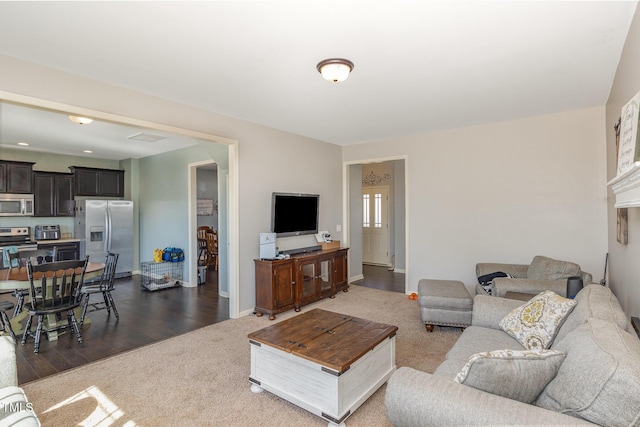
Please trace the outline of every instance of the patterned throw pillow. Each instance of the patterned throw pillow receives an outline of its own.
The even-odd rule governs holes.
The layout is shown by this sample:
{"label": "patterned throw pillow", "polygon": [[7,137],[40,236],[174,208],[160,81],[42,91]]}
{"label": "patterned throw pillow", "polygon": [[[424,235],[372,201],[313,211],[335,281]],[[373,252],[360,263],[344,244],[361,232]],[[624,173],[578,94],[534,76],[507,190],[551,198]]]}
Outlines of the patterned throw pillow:
{"label": "patterned throw pillow", "polygon": [[526,349],[535,350],[541,350],[549,348],[566,317],[573,309],[577,303],[575,300],[562,297],[551,291],[544,291],[508,314],[499,322],[500,328],[521,343]]}
{"label": "patterned throw pillow", "polygon": [[457,375],[454,381],[486,392],[527,403],[532,403],[556,375],[567,353],[554,350],[526,350],[522,351],[514,350],[497,350],[472,355],[467,363]]}

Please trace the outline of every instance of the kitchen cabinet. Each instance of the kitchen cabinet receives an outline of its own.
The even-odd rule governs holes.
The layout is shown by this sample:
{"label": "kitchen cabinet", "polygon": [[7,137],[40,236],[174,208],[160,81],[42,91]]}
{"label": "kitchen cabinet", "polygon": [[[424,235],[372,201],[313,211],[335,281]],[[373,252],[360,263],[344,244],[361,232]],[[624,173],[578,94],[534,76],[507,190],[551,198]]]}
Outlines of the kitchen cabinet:
{"label": "kitchen cabinet", "polygon": [[17,193],[28,194],[32,193],[32,170],[33,162],[26,162],[4,161],[0,160],[0,192],[5,193]]}
{"label": "kitchen cabinet", "polygon": [[34,216],[45,217],[70,216],[74,216],[74,202],[73,198],[74,194],[73,188],[74,180],[73,174],[67,173],[44,172],[34,171],[33,175],[34,195]]}
{"label": "kitchen cabinet", "polygon": [[[42,249],[51,250],[55,247],[57,247],[57,254],[56,261],[72,260],[76,260],[80,258],[80,253],[79,242],[75,241],[70,242],[61,241],[54,243],[38,244],[38,249]],[[104,262],[104,260],[98,260],[95,262]]]}
{"label": "kitchen cabinet", "polygon": [[91,168],[76,166],[70,166],[69,169],[73,172],[75,180],[75,185],[74,192],[76,196],[122,197],[124,197],[124,170],[110,169]]}
{"label": "kitchen cabinet", "polygon": [[275,315],[293,308],[297,311],[306,305],[327,297],[334,298],[337,292],[341,290],[346,292],[348,287],[347,248],[334,249],[294,255],[287,259],[267,260],[255,260],[256,288],[256,315],[261,316],[268,313],[270,321],[275,319]]}

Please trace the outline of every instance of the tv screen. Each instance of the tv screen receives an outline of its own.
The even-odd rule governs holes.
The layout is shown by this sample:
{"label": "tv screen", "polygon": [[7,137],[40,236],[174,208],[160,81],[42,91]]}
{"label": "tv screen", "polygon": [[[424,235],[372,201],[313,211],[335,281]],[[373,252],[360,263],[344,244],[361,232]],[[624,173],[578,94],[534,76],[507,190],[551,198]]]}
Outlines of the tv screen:
{"label": "tv screen", "polygon": [[314,234],[318,232],[319,195],[309,194],[279,193],[273,193],[272,198],[272,230],[280,237],[294,236],[306,234]]}

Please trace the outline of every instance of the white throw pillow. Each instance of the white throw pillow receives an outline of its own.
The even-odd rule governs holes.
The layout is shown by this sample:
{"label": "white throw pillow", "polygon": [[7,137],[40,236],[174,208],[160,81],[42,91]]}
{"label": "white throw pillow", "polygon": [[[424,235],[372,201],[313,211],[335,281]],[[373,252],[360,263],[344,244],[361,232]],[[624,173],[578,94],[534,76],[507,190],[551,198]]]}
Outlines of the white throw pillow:
{"label": "white throw pillow", "polygon": [[544,291],[508,314],[499,322],[499,326],[507,333],[523,345],[526,349],[535,350],[541,350],[549,348],[566,317],[573,309],[577,303],[575,300],[562,297],[551,291]]}
{"label": "white throw pillow", "polygon": [[455,378],[454,381],[486,392],[526,403],[533,403],[547,385],[556,375],[567,353],[554,350],[497,350],[472,355],[469,360]]}

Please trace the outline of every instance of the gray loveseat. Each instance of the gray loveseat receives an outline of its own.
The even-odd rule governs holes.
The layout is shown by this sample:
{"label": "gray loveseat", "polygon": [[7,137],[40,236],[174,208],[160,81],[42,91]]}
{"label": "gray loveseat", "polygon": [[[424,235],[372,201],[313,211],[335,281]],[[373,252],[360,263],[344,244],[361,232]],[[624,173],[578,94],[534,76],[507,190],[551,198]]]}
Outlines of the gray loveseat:
{"label": "gray loveseat", "polygon": [[16,362],[15,347],[13,340],[8,336],[4,335],[0,337],[0,427],[10,426],[21,427],[29,427],[41,425],[33,410],[32,404],[29,403],[22,389],[18,387],[17,368]]}
{"label": "gray loveseat", "polygon": [[523,346],[499,327],[500,319],[524,302],[483,295],[475,295],[472,323],[463,333],[448,353],[444,362],[431,374],[406,367],[399,368],[388,381],[385,403],[389,421],[396,426],[509,425],[570,425],[593,424],[607,426],[640,426],[640,342],[615,296],[605,287],[593,284],[582,289],[575,298],[577,303],[560,328],[550,348],[567,353],[554,376],[531,403],[525,403],[455,382],[454,379],[473,354],[503,349],[524,350]]}
{"label": "gray loveseat", "polygon": [[[545,290],[550,290],[561,296],[566,296],[567,284],[567,278],[574,276],[581,276],[584,286],[593,283],[592,275],[583,271],[578,264],[566,261],[558,260],[538,255],[534,257],[530,264],[486,263],[476,263],[476,278],[498,272],[505,273],[512,277],[501,277],[493,279],[492,286],[492,295],[502,297],[509,291],[530,294],[537,294]],[[476,288],[476,294],[488,294],[482,286],[478,284]]]}

